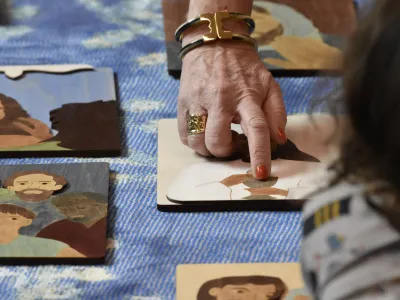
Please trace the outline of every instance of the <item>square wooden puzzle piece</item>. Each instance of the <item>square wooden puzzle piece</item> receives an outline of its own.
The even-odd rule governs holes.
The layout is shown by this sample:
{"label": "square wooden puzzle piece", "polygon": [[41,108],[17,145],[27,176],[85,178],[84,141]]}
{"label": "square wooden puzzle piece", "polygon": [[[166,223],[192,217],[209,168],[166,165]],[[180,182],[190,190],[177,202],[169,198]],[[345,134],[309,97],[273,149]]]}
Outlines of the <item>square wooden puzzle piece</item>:
{"label": "square wooden puzzle piece", "polygon": [[0,157],[45,157],[49,156],[68,157],[88,157],[119,156],[121,151],[118,107],[117,107],[115,83],[113,70],[106,68],[100,68],[96,69],[89,65],[38,65],[36,66],[0,66]]}
{"label": "square wooden puzzle piece", "polygon": [[100,263],[104,261],[106,250],[107,216],[108,208],[109,168],[107,163],[79,163],[75,164],[17,165],[0,167],[0,179],[1,183],[0,194],[0,264],[81,263]]}
{"label": "square wooden puzzle piece", "polygon": [[[315,75],[322,71],[336,72],[340,65],[344,42],[356,26],[357,16],[356,2],[352,0],[304,0],[300,1],[286,0],[255,0],[251,15],[256,23],[256,28],[252,36],[257,41],[259,56],[274,76],[306,76]],[[174,33],[181,24],[187,21],[187,14],[189,7],[189,0],[163,0],[163,5],[165,40],[167,52],[168,71],[171,76],[179,79],[182,65],[178,57],[181,46],[174,40]]]}
{"label": "square wooden puzzle piece", "polygon": [[251,263],[247,264],[202,264],[180,265],[177,267],[176,278],[176,300],[229,300],[233,299],[238,300],[256,299],[285,300],[313,300],[305,287],[301,274],[300,264],[295,263]]}
{"label": "square wooden puzzle piece", "polygon": [[296,211],[301,209],[308,195],[323,185],[329,177],[327,171],[327,166],[335,157],[337,150],[335,139],[331,144],[326,141],[334,135],[337,127],[334,119],[331,115],[323,114],[312,115],[293,115],[288,117],[286,132],[289,141],[284,145],[279,145],[272,153],[271,177],[266,181],[259,181],[254,179],[251,173],[249,150],[246,138],[241,132],[240,126],[233,124],[232,129],[240,133],[241,143],[237,151],[233,156],[226,159],[220,159],[199,156],[193,150],[182,144],[178,134],[176,119],[167,119],[159,121],[158,142],[158,184],[157,207],[163,211],[216,211],[239,210],[265,210]]}

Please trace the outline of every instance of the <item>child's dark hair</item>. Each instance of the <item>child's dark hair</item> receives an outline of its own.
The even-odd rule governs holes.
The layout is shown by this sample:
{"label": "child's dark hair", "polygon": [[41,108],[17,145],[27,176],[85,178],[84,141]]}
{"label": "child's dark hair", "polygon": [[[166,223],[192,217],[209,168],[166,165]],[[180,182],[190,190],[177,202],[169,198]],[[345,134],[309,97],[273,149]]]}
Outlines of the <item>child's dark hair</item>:
{"label": "child's dark hair", "polygon": [[[400,106],[400,0],[377,0],[374,9],[365,19],[361,20],[355,33],[351,36],[345,52],[343,64],[343,86],[342,103],[340,103],[348,117],[349,126],[341,146],[341,155],[338,161],[333,166],[337,174],[336,182],[345,179],[353,179],[365,183],[367,187],[378,186],[372,193],[385,193],[391,195],[391,203],[384,203],[380,210],[394,227],[400,230]],[[386,182],[386,186],[377,184],[382,182]]]}
{"label": "child's dark hair", "polygon": [[34,213],[27,209],[26,208],[15,205],[7,204],[0,204],[0,213],[5,213],[9,214],[18,215],[27,219],[33,220],[36,216]]}
{"label": "child's dark hair", "polygon": [[197,295],[197,300],[214,300],[218,297],[210,295],[210,289],[217,288],[221,289],[228,285],[235,285],[239,286],[248,284],[261,285],[275,285],[275,290],[271,296],[267,299],[276,300],[281,299],[283,294],[287,291],[287,287],[283,281],[279,277],[263,276],[256,275],[252,276],[247,276],[225,277],[211,280],[204,283],[200,288]]}

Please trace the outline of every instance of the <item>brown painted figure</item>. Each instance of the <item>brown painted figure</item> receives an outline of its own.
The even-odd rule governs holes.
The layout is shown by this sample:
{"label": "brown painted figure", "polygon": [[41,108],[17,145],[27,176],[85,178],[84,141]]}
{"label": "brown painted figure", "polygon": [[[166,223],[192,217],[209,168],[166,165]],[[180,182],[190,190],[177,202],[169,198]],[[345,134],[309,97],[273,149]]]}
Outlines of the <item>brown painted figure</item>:
{"label": "brown painted figure", "polygon": [[74,103],[66,104],[61,107],[50,112],[50,120],[52,123],[52,129],[57,130],[58,134],[51,140],[60,141],[59,146],[65,148],[77,150],[120,150],[119,123],[119,118],[117,113],[116,101],[96,101],[89,103]]}
{"label": "brown painted figure", "polygon": [[67,218],[51,224],[42,230],[37,236],[39,237],[57,240],[65,243],[89,257],[104,257],[106,248],[106,226],[107,204],[105,197],[99,194],[91,193],[71,193],[53,198],[52,203],[57,210]]}
{"label": "brown painted figure", "polygon": [[47,125],[40,121],[31,117],[21,106],[15,99],[6,96],[0,93],[0,148],[20,147],[38,144],[53,137],[49,127]]}
{"label": "brown painted figure", "polygon": [[66,244],[59,241],[21,235],[18,231],[23,227],[29,226],[36,217],[36,215],[31,211],[25,208],[14,205],[6,204],[0,204],[0,257],[40,257],[44,258],[51,257],[85,257],[83,254],[77,251]]}
{"label": "brown painted figure", "polygon": [[287,290],[287,287],[281,279],[276,277],[262,276],[239,276],[237,277],[225,277],[208,281],[201,286],[197,295],[197,300],[233,300],[231,299],[240,300],[281,300]]}
{"label": "brown painted figure", "polygon": [[[271,151],[272,149],[271,158],[273,160],[282,159],[289,160],[309,162],[320,162],[320,160],[313,156],[298,149],[296,145],[292,141],[288,139],[286,143],[278,145],[274,143],[271,143]],[[230,161],[239,160],[250,163],[250,155],[249,150],[248,141],[247,137],[243,134],[239,134],[237,140],[237,147],[235,153],[231,157],[227,158],[221,159]],[[219,158],[215,158],[216,161],[220,160]]]}

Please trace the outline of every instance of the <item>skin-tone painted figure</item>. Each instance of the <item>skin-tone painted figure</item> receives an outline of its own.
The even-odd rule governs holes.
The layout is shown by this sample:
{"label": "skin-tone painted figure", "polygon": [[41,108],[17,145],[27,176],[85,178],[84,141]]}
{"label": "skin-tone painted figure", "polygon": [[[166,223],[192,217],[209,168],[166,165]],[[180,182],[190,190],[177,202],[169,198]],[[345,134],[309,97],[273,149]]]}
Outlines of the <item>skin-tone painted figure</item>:
{"label": "skin-tone painted figure", "polygon": [[36,217],[34,213],[24,208],[18,206],[6,204],[0,204],[0,256],[3,257],[85,257],[84,255],[64,243],[58,241],[20,235],[19,231],[21,227],[29,226]]}
{"label": "skin-tone painted figure", "polygon": [[282,299],[282,297],[287,291],[286,285],[284,283],[280,278],[265,276],[240,276],[236,277],[225,277],[209,281],[203,284],[199,290],[197,297],[198,300],[232,300],[230,299],[239,300],[275,300]]}
{"label": "skin-tone painted figure", "polygon": [[66,180],[60,176],[55,175],[40,171],[25,171],[23,172],[14,174],[5,180],[5,187],[11,191],[14,191],[17,196],[22,200],[29,202],[37,202],[45,200],[51,197],[53,193],[62,189],[66,183]]}

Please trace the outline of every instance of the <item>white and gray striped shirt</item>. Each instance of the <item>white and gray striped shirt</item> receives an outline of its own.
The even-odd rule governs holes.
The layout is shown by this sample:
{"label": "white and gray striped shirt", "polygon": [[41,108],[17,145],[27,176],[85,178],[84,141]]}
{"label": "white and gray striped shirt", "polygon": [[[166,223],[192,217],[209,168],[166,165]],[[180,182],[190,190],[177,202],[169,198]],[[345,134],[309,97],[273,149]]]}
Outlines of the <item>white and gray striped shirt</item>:
{"label": "white and gray striped shirt", "polygon": [[400,233],[392,227],[384,217],[372,207],[377,199],[366,195],[364,186],[342,182],[315,195],[306,203],[303,212],[303,237],[301,251],[301,261],[304,279],[306,285],[315,299],[326,300],[363,299],[400,299]]}

